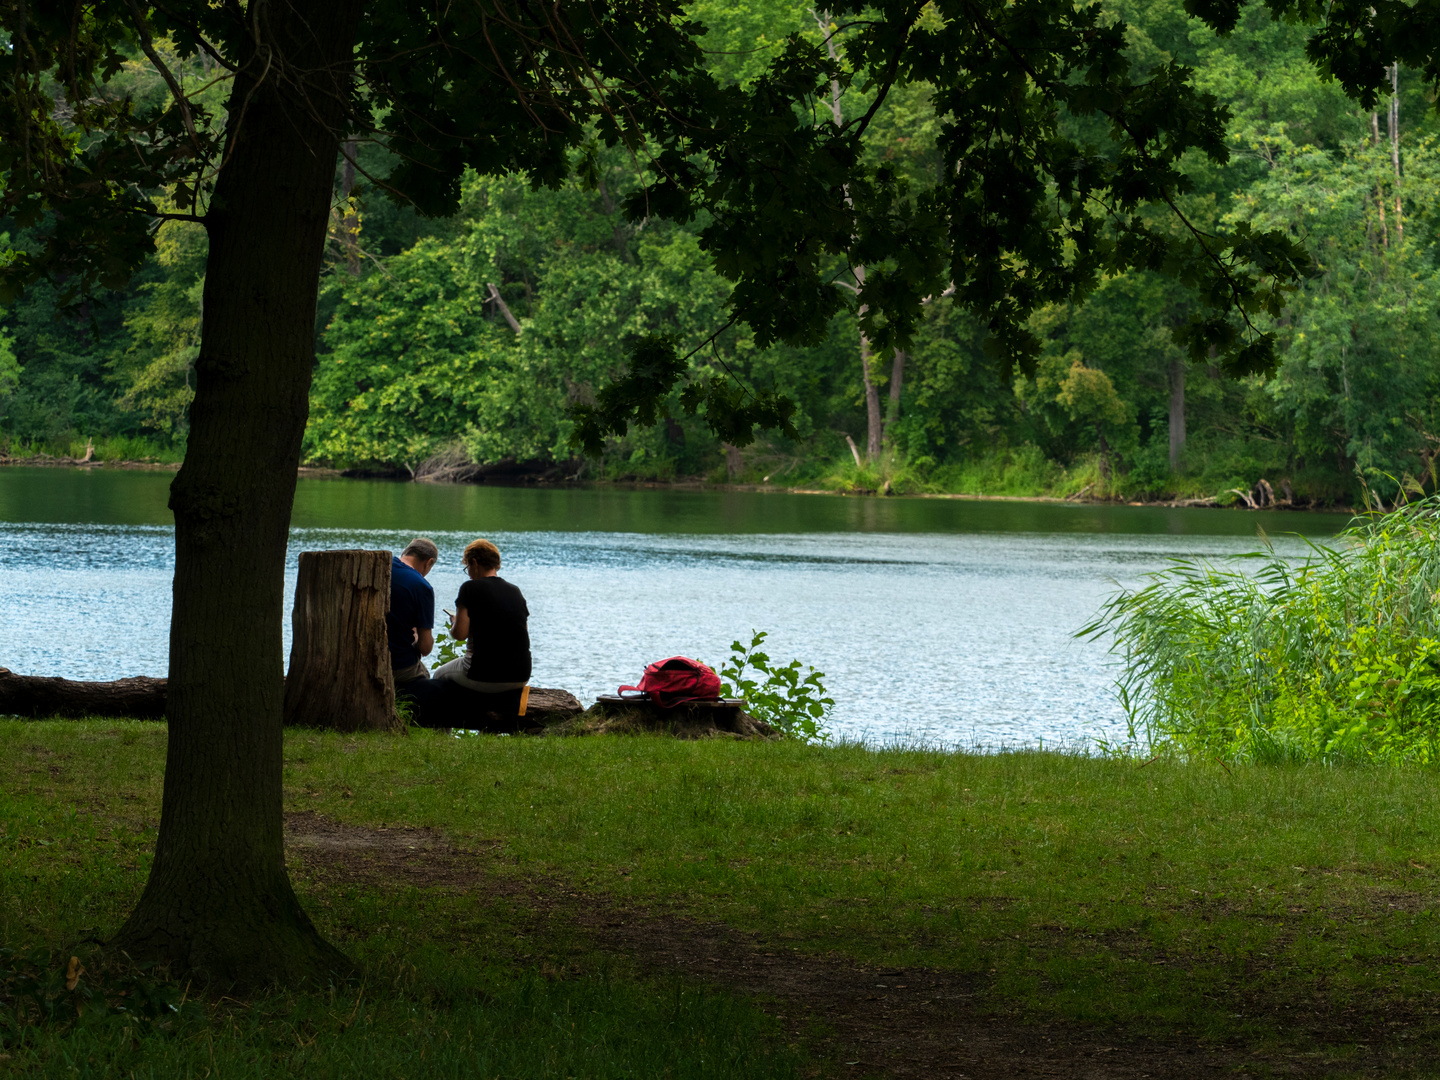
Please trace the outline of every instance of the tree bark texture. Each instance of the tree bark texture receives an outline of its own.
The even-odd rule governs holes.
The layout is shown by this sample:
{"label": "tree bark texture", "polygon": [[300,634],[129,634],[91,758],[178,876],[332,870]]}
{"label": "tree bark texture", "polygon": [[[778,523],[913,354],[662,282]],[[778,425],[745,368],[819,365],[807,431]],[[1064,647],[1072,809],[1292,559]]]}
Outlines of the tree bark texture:
{"label": "tree bark texture", "polygon": [[[871,343],[862,329],[859,334],[859,348],[867,421],[867,463],[872,465],[878,462],[881,454],[883,427],[883,420],[878,391],[871,372],[873,358]],[[866,267],[857,265],[853,271],[858,287],[863,288],[866,278]],[[858,317],[863,319],[869,308],[863,304],[858,308]]]}
{"label": "tree bark texture", "polygon": [[[867,462],[873,465],[878,462],[881,455],[882,445],[883,422],[878,391],[871,374],[871,367],[873,359],[871,344],[867,336],[862,331],[859,336],[860,352],[867,421]],[[863,304],[859,313],[863,317],[867,309]]]}
{"label": "tree bark texture", "polygon": [[344,732],[405,730],[395,714],[395,691],[384,618],[388,609],[392,554],[388,551],[341,550],[301,553],[292,620],[292,647],[284,694],[283,716],[285,725],[327,728]]}
{"label": "tree bark texture", "polygon": [[1169,390],[1169,463],[1172,471],[1178,471],[1182,465],[1186,441],[1185,392],[1185,362],[1183,358],[1173,358],[1169,364],[1168,376]]}
{"label": "tree bark texture", "polygon": [[352,64],[353,44],[362,6],[359,0],[291,0],[254,7],[252,54],[242,59],[230,95],[227,155],[206,213],[209,243],[202,335],[185,461],[170,490],[177,537],[168,694],[168,744],[161,819],[154,861],[144,894],[111,945],[138,959],[156,959],[229,985],[296,984],[353,968],[348,960],[320,937],[294,895],[284,864],[282,821],[282,634],[285,552],[311,376],[316,298]]}
{"label": "tree bark texture", "polygon": [[15,715],[29,717],[75,717],[98,716],[155,719],[164,716],[167,680],[162,678],[134,677],[108,682],[90,682],[51,677],[24,676],[0,667],[0,715]]}
{"label": "tree bark texture", "polygon": [[348,274],[358,276],[360,272],[360,253],[358,241],[360,221],[357,209],[349,200],[355,186],[356,158],[358,151],[358,139],[352,136],[344,141],[342,150],[341,197],[343,205],[340,228],[342,243],[345,251]]}
{"label": "tree bark texture", "polygon": [[882,440],[885,444],[893,441],[893,427],[899,421],[901,397],[905,365],[908,357],[904,351],[895,348],[888,391],[888,403]]}
{"label": "tree bark texture", "polygon": [[736,481],[743,472],[743,460],[740,448],[732,444],[722,442],[721,447],[725,453],[725,460],[728,480]]}
{"label": "tree bark texture", "polygon": [[[883,421],[878,392],[871,374],[872,348],[867,336],[862,330],[859,335],[860,354],[867,420],[867,462],[873,465],[880,459],[883,437]],[[824,40],[831,61],[839,62],[829,11],[816,8],[811,13]],[[845,124],[843,113],[841,88],[838,80],[831,79],[831,112],[834,125],[837,129],[843,129]],[[853,270],[857,293],[864,288],[866,276],[865,265],[857,265]],[[867,311],[867,305],[861,304],[857,312],[862,319]],[[845,197],[847,205],[853,205],[847,188]],[[851,447],[853,453],[855,447],[852,440]],[[857,456],[857,469],[860,464]]]}
{"label": "tree bark texture", "polygon": [[1392,93],[1389,105],[1388,128],[1391,145],[1392,162],[1395,179],[1394,205],[1397,240],[1403,240],[1403,221],[1401,187],[1401,166],[1399,142],[1399,94],[1398,59],[1389,68]]}

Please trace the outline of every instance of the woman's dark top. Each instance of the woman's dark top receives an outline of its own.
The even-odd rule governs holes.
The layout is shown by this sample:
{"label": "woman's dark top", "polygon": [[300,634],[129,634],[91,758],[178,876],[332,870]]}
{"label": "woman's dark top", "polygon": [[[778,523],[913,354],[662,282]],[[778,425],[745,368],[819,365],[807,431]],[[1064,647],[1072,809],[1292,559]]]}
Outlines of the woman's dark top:
{"label": "woman's dark top", "polygon": [[470,679],[480,682],[525,682],[530,678],[532,665],[528,632],[528,609],[523,596],[518,588],[498,577],[487,577],[463,582],[455,603],[466,608],[470,622],[467,650],[471,655],[467,673]]}

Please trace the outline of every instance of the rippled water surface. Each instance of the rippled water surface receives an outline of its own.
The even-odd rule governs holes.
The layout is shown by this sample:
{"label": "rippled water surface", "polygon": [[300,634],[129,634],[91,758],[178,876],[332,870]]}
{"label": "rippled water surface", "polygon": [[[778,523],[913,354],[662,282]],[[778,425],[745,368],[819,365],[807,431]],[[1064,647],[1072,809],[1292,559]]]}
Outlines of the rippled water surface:
{"label": "rippled water surface", "polygon": [[[1176,555],[1222,556],[1254,550],[1263,526],[1281,551],[1303,552],[1297,530],[1319,539],[1343,528],[1345,517],[981,501],[651,491],[506,489],[331,480],[301,480],[286,571],[291,591],[299,551],[341,547],[400,548],[416,532],[433,536],[443,553],[432,578],[440,605],[449,607],[462,579],[458,552],[476,534],[494,538],[505,556],[503,575],[523,590],[531,607],[536,685],[563,686],[586,700],[637,679],[646,661],[679,652],[718,664],[734,639],[765,628],[772,659],[798,657],[822,670],[837,704],[834,727],[841,736],[984,745],[1069,744],[1125,733],[1104,647],[1071,636],[1120,585],[1132,585]],[[0,468],[0,541],[6,554],[0,581],[0,665],[20,672],[100,679],[166,672],[174,537],[166,504],[171,474]]]}

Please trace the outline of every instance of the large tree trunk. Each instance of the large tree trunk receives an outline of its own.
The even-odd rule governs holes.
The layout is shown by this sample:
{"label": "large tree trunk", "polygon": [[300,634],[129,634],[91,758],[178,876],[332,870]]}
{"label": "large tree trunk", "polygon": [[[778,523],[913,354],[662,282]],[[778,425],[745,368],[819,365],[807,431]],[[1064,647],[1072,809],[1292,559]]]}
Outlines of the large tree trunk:
{"label": "large tree trunk", "polygon": [[722,442],[721,447],[725,454],[725,461],[727,473],[727,479],[734,482],[743,474],[743,460],[740,448],[730,443]]}
{"label": "large tree trunk", "polygon": [[1183,462],[1186,438],[1185,395],[1185,362],[1183,358],[1175,358],[1170,361],[1168,374],[1169,390],[1169,461],[1171,472],[1178,472]]}
{"label": "large tree trunk", "polygon": [[395,711],[395,691],[385,624],[389,601],[392,554],[388,551],[343,550],[301,553],[292,620],[292,650],[284,697],[283,713],[285,726],[323,727],[341,731],[404,731]]}
{"label": "large tree trunk", "polygon": [[251,55],[234,81],[228,112],[232,141],[208,210],[209,245],[202,336],[185,462],[172,485],[170,503],[176,521],[176,563],[170,649],[167,762],[155,859],[142,898],[112,943],[116,949],[235,984],[296,983],[351,969],[350,961],[321,938],[295,897],[285,868],[282,827],[282,637],[284,560],[312,366],[316,297],[360,6],[359,0],[292,0],[256,8],[255,31],[264,55]]}

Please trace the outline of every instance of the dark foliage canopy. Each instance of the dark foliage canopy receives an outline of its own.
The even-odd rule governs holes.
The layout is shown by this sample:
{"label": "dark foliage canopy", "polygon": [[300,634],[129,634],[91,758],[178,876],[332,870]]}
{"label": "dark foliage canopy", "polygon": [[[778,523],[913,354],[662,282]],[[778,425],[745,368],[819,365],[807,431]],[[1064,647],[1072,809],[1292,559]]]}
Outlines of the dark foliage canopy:
{"label": "dark foliage canopy", "polygon": [[[925,301],[944,295],[981,316],[999,365],[1029,367],[1039,346],[1025,323],[1041,304],[1082,299],[1105,276],[1140,267],[1187,284],[1202,303],[1178,335],[1194,356],[1215,355],[1234,373],[1271,366],[1274,342],[1251,318],[1280,311],[1286,291],[1309,271],[1306,253],[1278,231],[1202,231],[1181,213],[1187,154],[1225,160],[1224,110],[1175,63],[1137,76],[1125,54],[1125,25],[1073,0],[835,0],[829,17],[847,29],[839,55],[796,36],[757,81],[723,87],[705,70],[697,27],[674,0],[592,0],[542,5],[516,0],[354,0],[364,11],[352,69],[343,73],[345,137],[375,140],[390,150],[395,167],[368,182],[434,216],[454,211],[463,172],[526,174],[536,186],[592,175],[601,145],[627,147],[644,182],[626,213],[701,222],[702,245],[732,285],[731,314],[754,329],[757,345],[819,341],[834,314],[849,304],[879,350],[908,343]],[[0,214],[44,241],[3,255],[0,291],[8,297],[40,277],[63,282],[71,295],[121,283],[144,260],[159,214],[203,220],[245,114],[217,117],[168,70],[165,57],[203,57],[219,80],[241,70],[254,80],[300,81],[289,56],[272,46],[268,27],[281,1],[4,0],[0,5]],[[1373,100],[1396,56],[1436,81],[1440,11],[1433,3],[1267,0],[1274,17],[1320,22],[1311,58],[1364,102]],[[942,124],[943,176],[934,186],[918,191],[865,149],[870,123],[892,88],[925,83]],[[631,370],[580,411],[579,437],[590,447],[634,421],[645,422],[685,372],[674,341],[646,340],[635,348]],[[746,442],[754,425],[787,426],[790,404],[772,391],[719,381],[689,387],[684,400],[729,441]],[[172,95],[149,106],[107,91],[107,82],[139,56],[164,74]],[[867,90],[870,109],[838,126],[828,121],[829,95],[853,83]],[[1191,0],[1186,10],[1223,34],[1242,9],[1234,0]]]}

